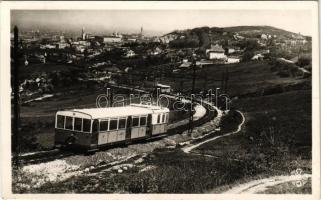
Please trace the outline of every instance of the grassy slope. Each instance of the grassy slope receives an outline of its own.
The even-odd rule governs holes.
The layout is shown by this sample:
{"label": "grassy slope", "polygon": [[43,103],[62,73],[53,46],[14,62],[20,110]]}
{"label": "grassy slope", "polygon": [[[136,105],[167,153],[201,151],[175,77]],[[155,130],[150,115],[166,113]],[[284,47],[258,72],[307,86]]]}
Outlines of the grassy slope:
{"label": "grassy slope", "polygon": [[[229,78],[228,85],[228,89],[226,93],[231,96],[235,96],[246,95],[250,93],[261,93],[264,88],[272,87],[278,85],[289,85],[301,83],[306,82],[306,80],[299,79],[295,79],[291,77],[281,78],[276,74],[271,72],[271,66],[266,61],[262,62],[253,61],[249,62],[243,63],[224,65],[216,65],[205,67],[202,69],[197,69],[196,76],[196,83],[195,89],[196,91],[200,90],[213,89],[214,92],[216,87],[222,88],[221,82],[222,76],[224,72],[228,71]],[[174,89],[178,89],[180,86],[180,81],[184,81],[183,88],[185,90],[191,90],[192,86],[192,78],[188,79],[183,77],[175,80],[169,79],[165,79],[163,84],[170,84]],[[207,75],[207,86],[205,89],[206,77]],[[192,74],[192,70],[186,73]]]}

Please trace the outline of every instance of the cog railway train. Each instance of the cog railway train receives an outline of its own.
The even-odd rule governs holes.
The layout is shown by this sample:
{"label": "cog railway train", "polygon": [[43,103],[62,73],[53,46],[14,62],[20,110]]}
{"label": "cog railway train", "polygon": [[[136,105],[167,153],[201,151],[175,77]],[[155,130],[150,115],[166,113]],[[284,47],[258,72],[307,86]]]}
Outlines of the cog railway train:
{"label": "cog railway train", "polygon": [[137,140],[143,140],[166,132],[169,116],[169,109],[167,108],[157,106],[138,104],[131,104],[124,107],[97,108],[83,109],[78,109],[63,111],[58,111],[56,114],[55,127],[55,147],[69,146],[73,146],[90,151],[98,150],[100,147],[118,144],[127,144]]}

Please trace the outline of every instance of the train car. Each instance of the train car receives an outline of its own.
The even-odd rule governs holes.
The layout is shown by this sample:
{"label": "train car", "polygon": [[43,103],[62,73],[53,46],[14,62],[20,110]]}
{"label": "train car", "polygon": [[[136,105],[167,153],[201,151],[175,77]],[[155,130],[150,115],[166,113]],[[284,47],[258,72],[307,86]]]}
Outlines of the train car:
{"label": "train car", "polygon": [[74,146],[88,150],[96,150],[103,146],[118,144],[127,144],[137,140],[141,140],[161,134],[166,133],[169,116],[169,109],[157,106],[138,104],[131,104],[131,105],[123,107],[98,108],[84,109],[78,109],[63,111],[58,111],[56,114],[55,127],[55,147],[68,146]]}

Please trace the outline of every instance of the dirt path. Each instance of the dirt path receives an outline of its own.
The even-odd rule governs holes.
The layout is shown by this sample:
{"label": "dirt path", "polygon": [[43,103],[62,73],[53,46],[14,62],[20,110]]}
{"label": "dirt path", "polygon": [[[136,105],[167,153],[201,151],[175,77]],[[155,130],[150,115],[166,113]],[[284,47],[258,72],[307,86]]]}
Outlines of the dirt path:
{"label": "dirt path", "polygon": [[[236,186],[224,192],[224,193],[233,194],[237,194],[246,193],[253,194],[263,192],[270,188],[270,187],[285,183],[292,182],[298,187],[304,183],[309,178],[311,178],[311,174],[299,174],[295,175],[281,176],[276,176],[263,179],[256,180]],[[237,133],[240,132],[245,121],[245,117],[243,113],[239,111],[236,111],[240,113],[242,117],[242,121],[239,125],[237,130],[220,136],[217,136],[191,146],[184,147],[183,150],[186,153],[191,153],[192,150],[208,142],[216,140],[220,138],[232,135]],[[222,116],[222,111],[220,111],[219,113],[218,111],[218,116]]]}
{"label": "dirt path", "polygon": [[[244,124],[245,120],[244,114],[242,112],[238,111],[236,111],[240,113],[242,117],[242,121],[239,125],[237,130],[232,132],[230,132],[226,134],[214,137],[204,141],[191,146],[184,147],[182,150],[186,153],[191,153],[189,152],[196,148],[208,142],[216,140],[220,138],[232,135],[238,133],[240,130],[241,132],[242,125]],[[218,117],[216,118],[220,118],[222,115],[222,111],[217,109],[218,113]]]}
{"label": "dirt path", "polygon": [[234,187],[224,192],[226,194],[240,194],[244,193],[253,194],[263,192],[270,188],[271,187],[281,184],[291,182],[298,187],[302,186],[303,182],[312,177],[311,174],[299,174],[299,175],[279,176],[275,176],[263,179],[251,181]]}

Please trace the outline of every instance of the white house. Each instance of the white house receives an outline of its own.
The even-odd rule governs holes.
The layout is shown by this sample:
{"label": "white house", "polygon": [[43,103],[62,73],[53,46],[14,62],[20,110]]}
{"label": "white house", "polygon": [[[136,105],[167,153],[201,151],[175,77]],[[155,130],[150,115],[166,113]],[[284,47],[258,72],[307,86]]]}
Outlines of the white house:
{"label": "white house", "polygon": [[235,63],[239,63],[240,62],[240,58],[233,57],[229,57],[227,60],[227,64]]}
{"label": "white house", "polygon": [[211,45],[211,48],[206,50],[206,54],[208,57],[208,58],[212,60],[213,59],[226,60],[227,58],[226,54],[225,56],[225,51],[222,47],[222,46],[215,44],[217,45]]}

